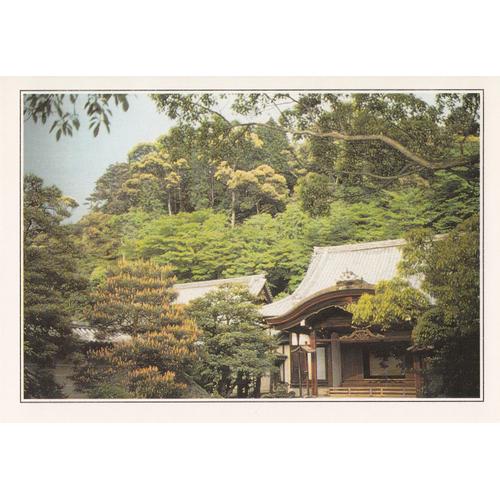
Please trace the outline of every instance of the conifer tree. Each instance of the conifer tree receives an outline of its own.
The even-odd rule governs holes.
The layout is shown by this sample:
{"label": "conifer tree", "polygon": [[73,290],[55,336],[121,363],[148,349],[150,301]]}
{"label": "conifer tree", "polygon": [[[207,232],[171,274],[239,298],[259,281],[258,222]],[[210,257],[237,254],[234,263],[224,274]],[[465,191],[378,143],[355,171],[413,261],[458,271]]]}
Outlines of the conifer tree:
{"label": "conifer tree", "polygon": [[128,339],[118,340],[111,345],[92,351],[77,378],[78,385],[94,397],[108,397],[165,398],[182,396],[187,388],[185,375],[197,355],[196,343],[198,332],[196,325],[185,316],[183,306],[174,303],[176,295],[172,287],[175,281],[172,268],[147,261],[140,260],[132,262],[121,261],[116,268],[110,271],[105,282],[93,293],[89,315],[92,322],[101,329],[103,340],[111,340],[119,334],[130,335]]}

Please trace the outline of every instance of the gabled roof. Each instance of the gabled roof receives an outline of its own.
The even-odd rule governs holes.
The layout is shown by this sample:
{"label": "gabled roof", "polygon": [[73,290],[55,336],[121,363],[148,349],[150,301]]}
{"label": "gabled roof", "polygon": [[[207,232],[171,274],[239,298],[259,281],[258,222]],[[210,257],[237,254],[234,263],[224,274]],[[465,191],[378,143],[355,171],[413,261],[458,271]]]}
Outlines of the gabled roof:
{"label": "gabled roof", "polygon": [[195,299],[199,298],[225,284],[242,284],[247,286],[250,293],[255,296],[259,295],[264,291],[267,300],[272,300],[270,292],[267,286],[267,281],[264,274],[254,275],[206,281],[175,284],[173,288],[178,294],[176,301],[179,304],[186,304]]}
{"label": "gabled roof", "polygon": [[[263,316],[269,318],[283,315],[291,311],[295,306],[309,297],[333,286],[344,278],[346,272],[352,273],[369,284],[374,285],[380,281],[395,278],[397,271],[397,265],[401,259],[401,249],[406,241],[402,239],[324,247],[315,247],[309,267],[303,280],[292,294],[282,299],[263,306],[261,310]],[[418,279],[410,279],[412,286],[419,287]]]}

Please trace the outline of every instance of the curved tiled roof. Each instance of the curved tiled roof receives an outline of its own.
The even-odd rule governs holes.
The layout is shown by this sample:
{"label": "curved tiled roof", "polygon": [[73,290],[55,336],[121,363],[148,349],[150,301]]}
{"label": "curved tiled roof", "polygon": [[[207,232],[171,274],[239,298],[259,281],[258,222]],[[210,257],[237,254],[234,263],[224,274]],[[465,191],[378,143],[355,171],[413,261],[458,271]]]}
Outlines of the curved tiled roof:
{"label": "curved tiled roof", "polygon": [[[354,273],[357,277],[372,285],[380,281],[395,278],[397,271],[397,265],[401,258],[401,248],[406,242],[402,239],[391,240],[326,247],[315,247],[309,267],[303,280],[292,294],[282,299],[263,306],[261,310],[263,316],[268,318],[282,315],[292,310],[295,306],[306,298],[323,290],[331,287],[341,280],[346,272]],[[419,279],[410,279],[412,286],[419,287]]]}

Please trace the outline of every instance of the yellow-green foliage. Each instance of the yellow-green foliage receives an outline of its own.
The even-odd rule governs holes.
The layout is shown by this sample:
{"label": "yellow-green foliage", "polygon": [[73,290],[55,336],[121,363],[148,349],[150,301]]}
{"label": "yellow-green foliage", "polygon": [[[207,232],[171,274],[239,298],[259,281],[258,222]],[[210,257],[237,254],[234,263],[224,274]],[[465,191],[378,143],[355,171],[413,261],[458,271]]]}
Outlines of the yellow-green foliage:
{"label": "yellow-green foliage", "polygon": [[393,327],[404,325],[414,325],[418,318],[429,306],[429,300],[426,295],[411,286],[404,280],[395,277],[395,279],[379,282],[376,286],[374,294],[363,294],[360,298],[358,302],[350,306],[350,311],[353,315],[353,324],[360,326],[379,326],[384,330],[388,330]]}

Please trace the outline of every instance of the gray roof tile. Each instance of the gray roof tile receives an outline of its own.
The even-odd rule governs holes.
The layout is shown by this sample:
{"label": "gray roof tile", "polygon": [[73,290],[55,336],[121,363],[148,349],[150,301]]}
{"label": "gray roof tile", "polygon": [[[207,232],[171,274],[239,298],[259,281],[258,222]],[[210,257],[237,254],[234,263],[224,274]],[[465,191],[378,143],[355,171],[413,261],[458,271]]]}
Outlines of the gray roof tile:
{"label": "gray roof tile", "polygon": [[250,293],[255,296],[259,295],[267,284],[265,275],[259,274],[260,275],[255,275],[231,278],[205,281],[175,284],[173,288],[178,294],[176,301],[179,304],[186,304],[195,299],[199,298],[225,284],[239,283],[247,286]]}
{"label": "gray roof tile", "polygon": [[[326,247],[315,247],[309,267],[303,280],[292,294],[280,300],[264,305],[261,309],[263,316],[268,317],[280,316],[291,310],[296,304],[309,296],[326,288],[334,286],[344,272],[350,271],[368,283],[375,284],[382,280],[392,279],[396,276],[398,263],[401,259],[401,248],[406,242],[402,239],[391,240]],[[410,279],[412,286],[419,287],[419,279]]]}

